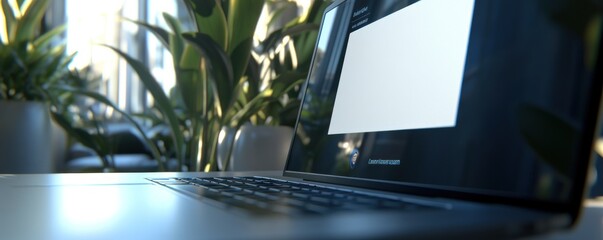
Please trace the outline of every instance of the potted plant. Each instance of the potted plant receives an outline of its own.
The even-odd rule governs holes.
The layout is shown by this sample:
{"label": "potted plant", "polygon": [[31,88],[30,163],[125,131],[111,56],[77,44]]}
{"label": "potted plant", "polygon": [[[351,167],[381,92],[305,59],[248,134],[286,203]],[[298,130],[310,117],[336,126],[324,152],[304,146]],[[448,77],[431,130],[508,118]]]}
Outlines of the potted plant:
{"label": "potted plant", "polygon": [[[89,70],[69,70],[68,65],[74,56],[66,54],[65,44],[53,44],[53,41],[66,29],[60,26],[41,34],[42,19],[50,1],[17,1],[1,0],[6,33],[2,38],[0,44],[0,117],[0,151],[2,155],[0,162],[0,171],[10,173],[54,172],[61,170],[63,159],[59,156],[66,151],[66,133],[75,140],[92,149],[101,158],[104,168],[109,170],[113,168],[110,148],[110,144],[102,132],[102,124],[94,115],[91,119],[85,116],[92,112],[87,106],[73,102],[79,96],[90,98],[97,103],[113,108],[119,113],[124,113],[106,98],[88,87],[95,82],[85,75],[89,74]],[[128,116],[124,114],[124,118],[129,119],[141,131],[140,127]],[[150,148],[154,156],[159,156],[155,148]]]}
{"label": "potted plant", "polygon": [[0,44],[0,117],[0,151],[3,157],[0,163],[0,171],[16,173],[25,172],[51,172],[55,170],[55,165],[52,161],[52,155],[51,141],[52,126],[48,109],[46,90],[49,86],[61,83],[68,71],[67,65],[73,57],[66,54],[64,45],[52,46],[51,41],[64,30],[63,26],[52,30],[40,35],[40,25],[49,1],[31,1],[29,5],[22,1],[15,1],[1,0],[6,32],[2,37]]}
{"label": "potted plant", "polygon": [[252,57],[249,64],[251,69],[248,73],[250,89],[246,93],[250,99],[262,90],[277,90],[283,88],[287,88],[280,97],[275,100],[262,102],[249,118],[247,123],[237,129],[231,128],[224,128],[220,136],[218,162],[221,169],[228,170],[282,170],[284,166],[293,133],[293,129],[299,109],[301,84],[306,79],[316,41],[318,27],[324,10],[329,2],[315,1],[304,15],[298,15],[297,3],[286,1],[266,1],[269,10],[268,31],[266,38],[254,47]]}
{"label": "potted plant", "polygon": [[[258,48],[253,46],[253,35],[265,1],[226,1],[204,0],[199,1],[185,0],[186,5],[196,25],[195,32],[183,32],[180,22],[172,16],[164,14],[169,30],[141,22],[135,22],[153,33],[172,54],[176,75],[176,86],[170,97],[163,91],[148,69],[139,61],[132,58],[118,49],[110,47],[129,63],[154,98],[155,107],[160,111],[161,117],[170,130],[173,149],[180,164],[196,171],[207,171],[218,170],[217,151],[220,134],[224,135],[224,128],[238,129],[246,123],[264,124],[269,123],[279,125],[280,113],[297,108],[297,96],[286,98],[296,90],[305,78],[306,70],[297,70],[297,66],[287,66],[293,58],[291,54],[284,56],[289,58],[287,63],[272,64],[267,67],[280,67],[278,71],[260,72],[260,65],[266,63],[257,60],[251,55],[273,55],[266,62],[277,62],[274,51],[277,47],[282,46],[284,38],[304,37],[306,41],[301,56],[307,57],[299,65],[308,66],[316,37],[304,35],[308,30],[315,30],[319,27],[314,22],[321,7],[313,7],[309,14],[315,17],[294,19],[285,27],[273,32]],[[289,53],[293,51],[292,41]]]}

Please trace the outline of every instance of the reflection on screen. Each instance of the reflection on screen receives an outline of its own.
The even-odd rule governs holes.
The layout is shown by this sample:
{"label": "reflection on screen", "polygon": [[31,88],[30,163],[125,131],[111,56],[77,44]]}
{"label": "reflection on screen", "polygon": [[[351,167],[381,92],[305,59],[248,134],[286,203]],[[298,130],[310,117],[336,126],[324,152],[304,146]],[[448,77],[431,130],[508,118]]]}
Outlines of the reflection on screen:
{"label": "reflection on screen", "polygon": [[571,187],[578,141],[583,135],[589,89],[593,85],[591,47],[585,43],[594,41],[585,38],[584,27],[566,23],[559,15],[562,10],[549,6],[547,1],[438,0],[368,1],[345,1],[325,15],[328,20],[322,27],[298,125],[287,167],[288,171],[382,180],[436,187],[453,187],[477,192],[533,199],[561,200],[566,197]]}

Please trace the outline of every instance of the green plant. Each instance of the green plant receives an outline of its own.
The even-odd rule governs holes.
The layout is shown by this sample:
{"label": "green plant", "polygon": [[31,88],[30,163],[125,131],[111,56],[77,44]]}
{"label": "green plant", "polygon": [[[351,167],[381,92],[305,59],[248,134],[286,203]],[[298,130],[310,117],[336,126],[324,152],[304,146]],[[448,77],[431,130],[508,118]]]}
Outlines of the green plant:
{"label": "green plant", "polygon": [[115,171],[115,164],[113,152],[114,144],[106,133],[105,126],[110,120],[105,113],[107,109],[111,109],[127,122],[133,125],[135,129],[139,132],[150,151],[152,156],[158,161],[158,170],[165,171],[166,159],[162,157],[161,153],[153,141],[147,136],[146,132],[138,122],[131,116],[122,110],[107,98],[97,92],[98,85],[103,79],[99,76],[95,75],[91,69],[88,67],[81,70],[72,70],[66,77],[70,80],[71,86],[55,86],[51,87],[45,92],[51,104],[51,114],[55,122],[61,126],[70,136],[83,145],[93,150],[100,159],[102,163],[104,171]]}
{"label": "green plant", "polygon": [[[18,1],[0,0],[5,24],[5,31],[0,42],[0,100],[19,101],[40,101],[48,103],[53,120],[58,124],[74,139],[93,150],[100,158],[105,168],[110,170],[114,168],[111,144],[104,134],[103,126],[106,122],[102,115],[93,110],[93,105],[104,105],[122,114],[122,117],[131,122],[145,137],[152,153],[157,159],[161,159],[159,151],[145,135],[141,127],[131,117],[120,110],[105,97],[95,92],[95,84],[100,79],[91,78],[90,69],[78,70],[70,70],[68,66],[75,54],[67,55],[65,44],[52,44],[54,40],[65,30],[64,26],[54,28],[44,34],[40,31],[43,16],[50,2],[37,0],[30,1],[16,0]],[[92,103],[86,104],[83,98],[94,99]]]}
{"label": "green plant", "polygon": [[[286,88],[285,93],[276,101],[267,102],[252,115],[249,120],[254,124],[281,125],[294,126],[300,103],[299,99],[301,86],[308,74],[317,36],[322,14],[331,1],[314,1],[306,14],[297,16],[291,19],[286,13],[297,12],[297,6],[295,2],[273,0],[267,2],[269,8],[274,9],[270,14],[268,29],[273,29],[264,40],[254,47],[254,58],[250,60],[249,82],[248,99],[257,94],[263,89],[277,89]],[[284,22],[284,26],[279,26]]]}
{"label": "green plant", "polygon": [[64,27],[55,28],[41,35],[40,28],[42,18],[50,1],[33,1],[29,4],[24,4],[28,1],[17,1],[1,0],[2,8],[6,30],[0,43],[0,100],[33,100],[42,101],[47,100],[43,90],[53,85],[66,85],[65,78],[69,71],[67,67],[73,57],[66,54],[65,45],[52,46],[51,41],[64,31]]}
{"label": "green plant", "polygon": [[[135,22],[152,32],[172,54],[176,75],[176,86],[170,99],[163,91],[148,69],[139,61],[130,57],[118,49],[109,47],[129,63],[154,98],[155,106],[170,129],[174,152],[180,164],[196,171],[208,171],[217,170],[216,157],[217,142],[221,130],[225,127],[237,128],[250,120],[267,119],[269,115],[277,115],[277,110],[268,111],[268,106],[288,106],[282,100],[305,79],[305,71],[295,72],[296,67],[283,68],[262,76],[258,71],[260,64],[252,56],[253,50],[257,54],[269,55],[287,37],[291,42],[291,37],[306,37],[306,43],[315,41],[315,37],[301,34],[305,31],[317,29],[317,24],[308,22],[315,21],[315,17],[296,19],[270,36],[260,49],[253,47],[253,38],[256,26],[264,5],[264,1],[236,0],[225,1],[207,0],[185,0],[186,5],[196,25],[195,32],[184,32],[179,21],[168,14],[163,15],[170,29],[166,30],[143,22]],[[267,62],[273,62],[273,66],[286,66],[277,63],[273,55]],[[309,66],[308,46],[303,55]],[[313,7],[311,13],[317,15],[318,8]],[[181,102],[181,106],[173,104]],[[313,27],[300,27],[310,25]]]}

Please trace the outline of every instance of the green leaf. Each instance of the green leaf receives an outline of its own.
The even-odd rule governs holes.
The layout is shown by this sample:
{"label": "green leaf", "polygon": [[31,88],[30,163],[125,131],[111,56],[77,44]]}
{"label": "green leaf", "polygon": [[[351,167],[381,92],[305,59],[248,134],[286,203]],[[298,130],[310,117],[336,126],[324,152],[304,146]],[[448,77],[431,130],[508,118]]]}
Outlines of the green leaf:
{"label": "green leaf", "polygon": [[228,27],[230,37],[227,52],[230,56],[233,64],[233,71],[234,79],[238,80],[245,72],[252,48],[252,41],[258,21],[264,5],[264,0],[229,0]]}
{"label": "green leaf", "polygon": [[260,71],[261,71],[259,63],[254,58],[250,58],[249,62],[248,63],[247,72],[246,76],[248,76],[248,91],[246,91],[250,94],[257,95],[259,92],[261,81],[261,75]]}
{"label": "green leaf", "polygon": [[[280,29],[273,32],[263,41],[260,44],[256,49],[257,52],[265,53],[270,50],[275,49],[277,45],[282,41],[285,36],[295,37],[303,34],[318,30],[319,25],[312,23],[303,23],[305,24],[300,24],[292,26],[288,28]],[[316,38],[314,36],[314,44]],[[314,48],[314,45],[311,46]]]}
{"label": "green leaf", "polygon": [[179,21],[179,20],[167,13],[163,13],[163,17],[166,22],[175,35],[180,35],[183,31],[182,26]]}
{"label": "green leaf", "polygon": [[297,36],[294,40],[294,44],[297,55],[298,61],[298,69],[308,71],[314,51],[316,44],[316,40],[318,36],[318,31],[314,32],[311,32],[305,35]]}
{"label": "green leaf", "polygon": [[283,35],[286,36],[294,36],[298,35],[312,31],[316,31],[319,29],[319,25],[318,25],[314,23],[307,23],[303,24],[299,24],[291,27],[284,30]]}
{"label": "green leaf", "polygon": [[304,21],[305,22],[309,23],[320,24],[324,11],[328,5],[330,5],[332,1],[328,0],[329,1],[319,0],[318,0],[313,2],[311,6],[309,11],[308,11],[306,16],[303,17]]}
{"label": "green leaf", "polygon": [[228,41],[229,33],[227,27],[227,20],[219,0],[185,0],[185,4],[187,5],[191,15],[195,21],[198,32],[209,35],[224,51],[228,48]]}
{"label": "green leaf", "polygon": [[264,0],[229,0],[229,7],[230,7],[228,15],[228,29],[230,38],[229,42],[228,53],[231,54],[238,46],[240,44],[247,41],[248,39],[252,39],[264,4]]}
{"label": "green leaf", "polygon": [[219,102],[222,107],[229,106],[232,94],[233,94],[234,82],[232,66],[229,58],[226,54],[208,35],[201,33],[185,33],[183,35],[184,39],[197,49],[201,54],[205,56],[208,61],[210,67],[210,71],[214,74],[215,79],[214,83],[217,90]]}
{"label": "green leaf", "polygon": [[182,56],[184,49],[184,42],[181,35],[182,33],[182,27],[178,20],[172,16],[166,13],[163,14],[164,19],[173,32],[169,37],[169,45],[165,47],[168,48],[172,55],[173,59],[174,65],[177,66]]}
{"label": "green leaf", "polygon": [[169,45],[170,39],[170,33],[164,29],[160,27],[143,22],[129,19],[125,18],[123,18],[123,20],[134,23],[146,29],[156,36],[157,38],[162,44],[166,49],[170,49],[170,43]]}
{"label": "green leaf", "polygon": [[233,50],[230,56],[232,64],[233,72],[233,77],[235,80],[239,80],[245,72],[251,57],[251,51],[253,42],[252,38],[249,38],[239,44],[236,49]]}
{"label": "green leaf", "polygon": [[109,106],[119,113],[134,126],[141,135],[149,148],[153,157],[157,160],[160,171],[166,170],[164,166],[160,152],[154,142],[147,137],[146,133],[138,123],[127,113],[122,110],[118,107],[106,97],[96,92],[88,91],[74,88],[60,87],[59,90],[68,91],[72,93],[79,94],[89,97],[108,106]]}
{"label": "green leaf", "polygon": [[242,101],[243,105],[234,115],[229,118],[229,122],[231,126],[236,127],[240,126],[250,119],[250,117],[269,106],[297,86],[301,85],[305,80],[305,73],[293,72],[288,72],[280,75],[272,81],[272,86],[255,96],[249,101]]}
{"label": "green leaf", "polygon": [[96,147],[96,145],[92,139],[92,137],[88,132],[79,130],[79,131],[74,127],[72,127],[71,123],[62,115],[58,113],[54,112],[51,112],[51,115],[55,123],[56,123],[69,133],[69,135],[77,139],[77,141],[84,145],[85,146],[92,148]]}
{"label": "green leaf", "polygon": [[45,47],[49,44],[51,39],[64,32],[67,26],[63,25],[49,31],[37,38],[33,41],[33,45],[37,48],[41,48]]}
{"label": "green leaf", "polygon": [[44,75],[49,76],[49,79],[40,79],[41,81],[45,81],[50,83],[58,77],[62,77],[67,73],[67,69],[62,67],[66,50],[66,46],[60,46],[60,48],[54,51],[49,54],[50,56],[44,58],[44,60],[48,61],[44,67],[39,69],[45,71]]}
{"label": "green leaf", "polygon": [[[164,12],[163,16],[165,21],[174,33],[169,35],[169,45],[167,47],[171,53],[175,71],[176,83],[181,87],[175,87],[174,89],[181,98],[189,110],[196,112],[201,111],[204,105],[196,99],[201,99],[201,101],[206,98],[192,95],[198,89],[192,85],[198,77],[197,71],[200,57],[188,54],[193,50],[188,49],[185,45],[184,41],[181,35],[182,33],[182,28],[177,19]],[[183,94],[183,91],[192,93]],[[186,59],[183,55],[187,52]],[[189,96],[185,99],[181,96]],[[176,103],[171,106],[178,106]],[[201,88],[200,92],[204,92]]]}
{"label": "green leaf", "polygon": [[234,115],[229,123],[231,127],[238,128],[248,120],[250,116],[254,114],[265,106],[269,104],[269,101],[266,101],[272,97],[269,91],[264,91],[258,95],[246,104]]}
{"label": "green leaf", "polygon": [[201,57],[194,48],[192,45],[186,45],[180,61],[176,68],[176,76],[177,86],[176,91],[180,93],[180,96],[184,103],[185,108],[190,117],[199,115],[197,114],[205,115],[207,108],[208,90],[207,83],[207,71],[201,69]]}
{"label": "green leaf", "polygon": [[282,40],[283,34],[284,29],[281,29],[274,31],[267,36],[256,48],[255,51],[259,53],[265,53],[269,51],[270,49],[274,49],[279,41]]}
{"label": "green leaf", "polygon": [[21,11],[25,10],[21,8],[25,7],[23,6],[26,0],[16,0],[17,6],[19,6],[19,9],[21,9],[20,11]]}
{"label": "green leaf", "polygon": [[306,73],[292,72],[288,72],[280,75],[275,79],[273,80],[271,89],[273,90],[273,96],[277,97],[281,97],[293,88],[301,84],[305,81]]}
{"label": "green leaf", "polygon": [[138,75],[140,79],[153,97],[156,105],[166,119],[167,122],[170,127],[173,140],[174,140],[174,149],[177,149],[176,153],[180,167],[184,161],[185,151],[184,137],[179,126],[178,119],[174,110],[170,103],[170,101],[159,84],[142,62],[132,58],[120,50],[110,46],[106,45],[105,46],[111,49],[125,59]]}
{"label": "green leaf", "polygon": [[40,29],[41,21],[50,1],[32,1],[29,7],[18,22],[17,27],[15,39],[17,42],[21,41],[34,40],[35,36]]}
{"label": "green leaf", "polygon": [[1,6],[3,10],[5,24],[5,28],[7,33],[7,38],[9,39],[4,39],[6,43],[10,43],[10,42],[14,41],[13,37],[16,33],[16,28],[17,20],[11,7],[9,3],[9,0],[1,0]]}
{"label": "green leaf", "polygon": [[106,156],[110,154],[109,149],[105,146],[107,145],[102,135],[98,134],[91,134],[87,131],[81,128],[74,127],[65,117],[59,113],[51,112],[51,115],[54,121],[72,137],[76,139],[80,143],[85,146],[91,149],[98,155],[102,162],[103,166],[108,167],[111,165],[107,160]]}
{"label": "green leaf", "polygon": [[199,54],[195,46],[189,44],[185,46],[182,57],[177,64],[174,64],[179,67],[179,68],[192,70],[199,69],[199,65],[201,57],[201,54]]}

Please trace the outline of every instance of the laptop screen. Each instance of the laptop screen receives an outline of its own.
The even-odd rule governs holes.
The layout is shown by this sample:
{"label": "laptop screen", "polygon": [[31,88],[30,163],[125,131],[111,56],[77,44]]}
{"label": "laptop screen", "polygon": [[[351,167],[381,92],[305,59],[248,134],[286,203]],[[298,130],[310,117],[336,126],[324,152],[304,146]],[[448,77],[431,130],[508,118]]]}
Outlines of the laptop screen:
{"label": "laptop screen", "polygon": [[567,198],[573,185],[578,161],[588,161],[579,153],[585,137],[592,136],[592,127],[586,124],[594,85],[593,76],[598,28],[593,28],[586,12],[575,18],[573,9],[550,5],[549,1],[433,0],[373,1],[356,0],[344,2],[325,13],[294,139],[286,168],[286,173],[300,173],[331,178],[365,180],[431,188],[450,189],[514,198],[562,201]]}

